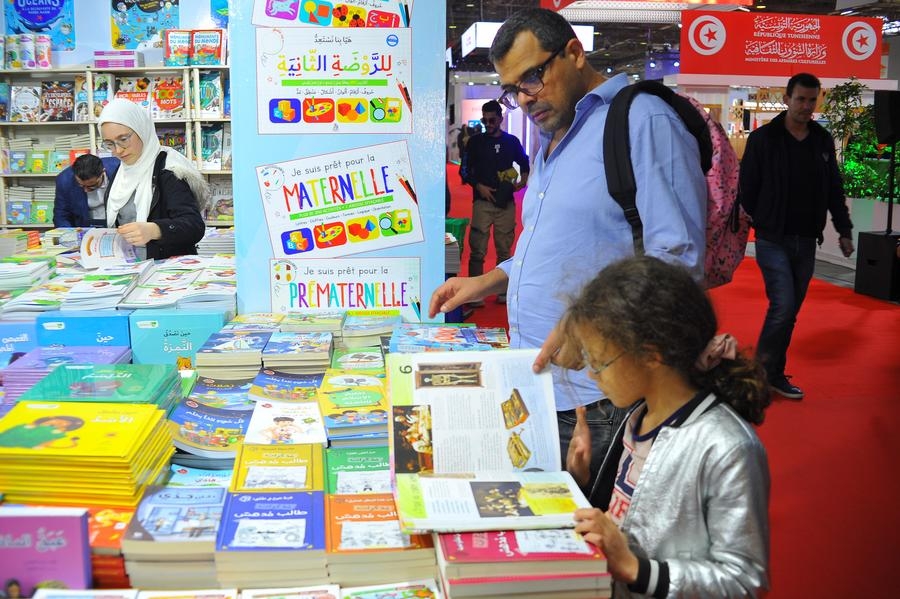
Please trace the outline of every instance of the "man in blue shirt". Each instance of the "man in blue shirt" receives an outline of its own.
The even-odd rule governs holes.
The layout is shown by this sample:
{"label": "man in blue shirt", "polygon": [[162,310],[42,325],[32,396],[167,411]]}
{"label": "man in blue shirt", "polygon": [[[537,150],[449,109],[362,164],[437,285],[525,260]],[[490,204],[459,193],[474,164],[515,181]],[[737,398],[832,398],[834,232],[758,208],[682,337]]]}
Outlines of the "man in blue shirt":
{"label": "man in blue shirt", "polygon": [[[604,170],[602,140],[609,105],[617,92],[628,84],[624,73],[607,80],[589,65],[583,48],[570,25],[559,14],[544,9],[528,9],[511,16],[497,32],[490,55],[502,83],[501,102],[511,108],[520,106],[540,131],[540,154],[534,159],[523,204],[523,228],[513,257],[480,277],[449,279],[432,294],[429,312],[432,316],[494,293],[507,292],[511,347],[542,348],[534,367],[538,371],[550,364],[553,372],[562,456],[566,455],[575,421],[575,407],[586,406],[593,447],[592,470],[596,470],[624,413],[614,408],[585,373],[579,348],[563,346],[557,329],[569,299],[603,267],[620,258],[634,254],[631,230],[620,207],[608,193]],[[686,266],[698,280],[703,276],[707,193],[696,141],[670,106],[655,96],[640,93],[633,101],[629,122],[632,160],[637,188],[636,203],[644,225],[645,253]],[[617,360],[610,368],[622,367],[623,360]]]}
{"label": "man in blue shirt", "polygon": [[118,158],[110,157],[101,159],[91,154],[84,154],[76,159],[71,166],[57,174],[54,207],[54,225],[58,227],[86,227],[93,226],[106,227],[105,193],[114,178],[120,163]]}

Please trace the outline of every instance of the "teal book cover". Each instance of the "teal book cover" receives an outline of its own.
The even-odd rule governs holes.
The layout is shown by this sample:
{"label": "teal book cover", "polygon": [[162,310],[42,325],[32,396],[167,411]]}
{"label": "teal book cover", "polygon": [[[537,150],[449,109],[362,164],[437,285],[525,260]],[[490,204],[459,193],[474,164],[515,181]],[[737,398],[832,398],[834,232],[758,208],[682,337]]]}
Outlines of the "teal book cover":
{"label": "teal book cover", "polygon": [[129,330],[129,311],[109,309],[110,310],[59,311],[51,311],[38,315],[36,321],[38,346],[44,346],[128,346],[132,345]]}
{"label": "teal book cover", "polygon": [[177,366],[179,370],[192,369],[196,366],[195,362],[197,350],[206,342],[210,335],[219,331],[225,322],[224,311],[177,310],[137,309],[129,317],[129,326],[134,363],[145,364],[172,364]]}
{"label": "teal book cover", "polygon": [[23,401],[53,401],[62,402],[69,401],[115,403],[153,404],[164,408],[172,399],[172,389],[178,382],[178,373],[172,365],[147,365],[125,364],[94,365],[88,364],[61,364],[19,398]]}

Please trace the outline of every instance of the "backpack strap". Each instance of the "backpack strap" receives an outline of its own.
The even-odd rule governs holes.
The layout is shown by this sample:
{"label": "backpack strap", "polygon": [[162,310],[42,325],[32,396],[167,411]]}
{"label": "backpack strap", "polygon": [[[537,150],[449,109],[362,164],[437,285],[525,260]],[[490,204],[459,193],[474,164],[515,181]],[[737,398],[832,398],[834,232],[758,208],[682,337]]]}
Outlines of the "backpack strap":
{"label": "backpack strap", "polygon": [[631,158],[631,148],[629,136],[629,121],[628,117],[632,101],[638,93],[649,93],[661,98],[674,109],[689,131],[698,141],[703,172],[708,172],[712,165],[713,148],[706,121],[689,101],[676,93],[670,88],[656,81],[642,81],[622,88],[615,96],[609,108],[603,138],[604,165],[609,193],[622,208],[626,219],[631,227],[635,253],[639,255],[644,253],[642,222],[636,206],[636,194],[637,190]]}

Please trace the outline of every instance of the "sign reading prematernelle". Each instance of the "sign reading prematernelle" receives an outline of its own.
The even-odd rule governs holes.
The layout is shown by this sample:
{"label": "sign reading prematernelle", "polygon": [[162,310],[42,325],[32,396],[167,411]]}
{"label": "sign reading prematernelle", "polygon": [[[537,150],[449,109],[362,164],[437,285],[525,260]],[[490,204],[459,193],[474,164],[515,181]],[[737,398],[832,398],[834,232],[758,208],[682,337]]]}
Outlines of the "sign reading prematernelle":
{"label": "sign reading prematernelle", "polygon": [[376,258],[348,258],[340,260],[288,259],[272,259],[271,264],[270,281],[273,312],[352,310],[397,310],[406,322],[420,322],[421,288],[420,259],[412,257],[380,257]]}
{"label": "sign reading prematernelle", "polygon": [[257,179],[274,256],[311,258],[338,257],[423,241],[423,234],[406,141],[400,141],[364,147],[257,167]]}
{"label": "sign reading prematernelle", "polygon": [[682,11],[680,73],[685,74],[778,76],[787,78],[798,72],[809,72],[821,78],[845,78],[851,76],[863,79],[879,79],[881,66],[881,19],[870,18],[768,13],[691,11]]}

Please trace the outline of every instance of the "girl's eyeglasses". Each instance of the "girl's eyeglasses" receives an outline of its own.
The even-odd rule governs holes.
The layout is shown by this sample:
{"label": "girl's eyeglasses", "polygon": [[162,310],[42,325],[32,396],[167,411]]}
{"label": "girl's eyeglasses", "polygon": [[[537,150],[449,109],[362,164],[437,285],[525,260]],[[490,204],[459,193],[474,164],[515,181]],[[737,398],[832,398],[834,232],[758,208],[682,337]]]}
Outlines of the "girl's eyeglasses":
{"label": "girl's eyeglasses", "polygon": [[592,364],[590,356],[586,350],[582,348],[581,353],[584,366],[588,368],[591,373],[596,376],[600,375],[616,361],[627,352],[623,351],[611,359],[604,363],[597,365]]}

